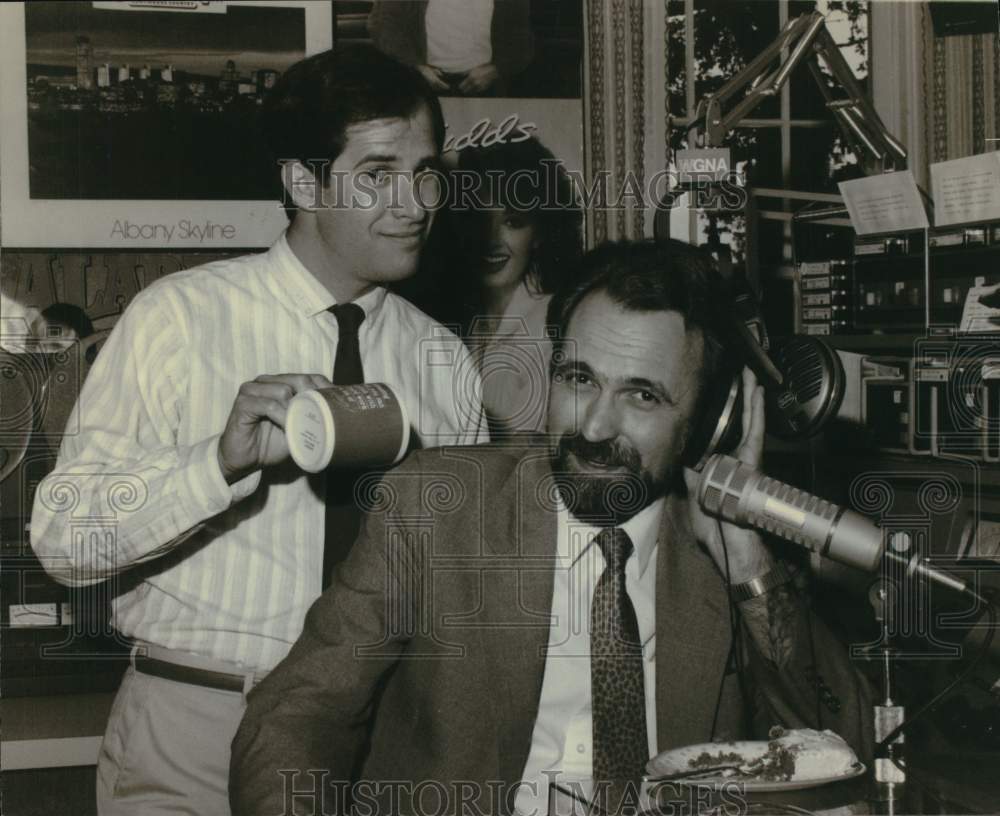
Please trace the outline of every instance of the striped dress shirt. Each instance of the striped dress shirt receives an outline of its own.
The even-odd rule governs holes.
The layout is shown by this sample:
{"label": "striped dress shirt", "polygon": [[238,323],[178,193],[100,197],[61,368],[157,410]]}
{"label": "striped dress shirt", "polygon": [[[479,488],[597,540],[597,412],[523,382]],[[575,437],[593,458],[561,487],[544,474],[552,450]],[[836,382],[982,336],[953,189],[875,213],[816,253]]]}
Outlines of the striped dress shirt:
{"label": "striped dress shirt", "polygon": [[[78,586],[116,580],[113,620],[118,631],[140,641],[237,663],[253,670],[268,670],[282,659],[300,632],[307,609],[320,593],[324,538],[324,474],[306,475],[290,463],[254,473],[231,486],[224,481],[217,462],[218,442],[240,385],[262,374],[333,372],[338,336],[336,321],[326,310],[335,299],[300,263],[282,236],[268,252],[210,264],[167,276],[140,293],[122,316],[87,379],[76,406],[79,433],[64,437],[55,470],[36,489],[31,531],[32,546],[46,570],[63,584]],[[486,442],[476,369],[460,340],[407,301],[378,287],[354,301],[367,312],[359,334],[366,380],[389,384],[407,405],[413,432],[422,446]]]}

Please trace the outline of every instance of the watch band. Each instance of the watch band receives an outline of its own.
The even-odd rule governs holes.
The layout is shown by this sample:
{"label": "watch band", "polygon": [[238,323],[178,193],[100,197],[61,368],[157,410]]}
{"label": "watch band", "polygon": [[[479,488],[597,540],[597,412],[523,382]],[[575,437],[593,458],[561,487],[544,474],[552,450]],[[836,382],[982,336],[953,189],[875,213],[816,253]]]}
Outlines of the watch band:
{"label": "watch band", "polygon": [[782,563],[778,562],[772,569],[760,576],[754,578],[749,581],[731,586],[730,591],[732,599],[737,602],[743,602],[759,596],[778,586],[789,582],[791,578],[787,570]]}

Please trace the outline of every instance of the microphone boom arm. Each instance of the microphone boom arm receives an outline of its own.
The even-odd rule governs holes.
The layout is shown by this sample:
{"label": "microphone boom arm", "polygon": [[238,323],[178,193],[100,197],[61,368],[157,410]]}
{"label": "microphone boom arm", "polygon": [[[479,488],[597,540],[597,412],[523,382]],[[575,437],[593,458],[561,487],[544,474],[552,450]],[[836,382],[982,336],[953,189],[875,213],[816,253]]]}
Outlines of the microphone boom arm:
{"label": "microphone boom arm", "polygon": [[[714,92],[699,100],[689,130],[697,129],[705,147],[720,147],[730,132],[766,98],[776,96],[796,69],[805,62],[848,143],[857,155],[868,175],[905,169],[907,164],[907,152],[903,144],[889,132],[841,53],[827,27],[822,13],[814,11],[789,21],[775,39],[743,69]],[[819,62],[824,64],[836,83],[845,94],[845,98],[834,98]],[[728,110],[723,110],[730,99],[749,85],[745,96]],[[777,59],[778,68],[768,72],[768,67]],[[781,60],[782,51],[791,48],[787,58]]]}

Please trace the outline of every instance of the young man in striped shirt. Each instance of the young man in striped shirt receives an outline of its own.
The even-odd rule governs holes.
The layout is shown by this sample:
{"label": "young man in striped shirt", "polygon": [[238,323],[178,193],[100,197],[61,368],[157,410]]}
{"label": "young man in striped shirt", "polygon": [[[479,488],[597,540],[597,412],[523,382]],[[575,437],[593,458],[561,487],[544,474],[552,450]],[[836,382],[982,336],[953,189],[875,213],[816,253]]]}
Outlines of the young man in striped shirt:
{"label": "young man in striped shirt", "polygon": [[[365,380],[388,383],[407,404],[419,443],[425,446],[486,441],[470,362],[460,340],[383,286],[413,275],[434,215],[417,188],[434,174],[445,131],[437,100],[418,73],[368,47],[314,55],[285,73],[266,104],[264,122],[294,214],[290,226],[267,253],[218,262],[168,276],[140,293],[122,316],[92,370],[77,404],[80,434],[64,438],[56,468],[36,490],[31,544],[50,575],[70,586],[116,581],[113,623],[136,647],[108,722],[96,773],[100,814],[228,814],[227,784],[230,744],[243,713],[245,692],[283,658],[300,631],[306,611],[320,593],[324,551],[325,475],[308,476],[291,464],[282,427],[288,401],[298,390],[329,385],[338,346],[338,322],[330,307],[351,301],[365,313],[357,333]],[[344,533],[336,549],[345,553],[354,537]]]}

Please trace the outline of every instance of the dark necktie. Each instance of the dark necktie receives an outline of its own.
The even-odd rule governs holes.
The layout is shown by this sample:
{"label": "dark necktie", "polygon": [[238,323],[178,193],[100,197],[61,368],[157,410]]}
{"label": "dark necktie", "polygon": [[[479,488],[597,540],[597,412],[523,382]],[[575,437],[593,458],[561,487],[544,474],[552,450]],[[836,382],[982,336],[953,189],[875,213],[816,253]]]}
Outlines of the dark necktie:
{"label": "dark necktie", "polygon": [[604,556],[606,567],[595,588],[591,610],[591,656],[593,735],[593,777],[596,784],[607,783],[607,808],[610,813],[618,812],[628,783],[637,791],[648,758],[642,650],[635,611],[626,591],[625,565],[634,547],[626,532],[619,528],[606,528],[595,539]]}
{"label": "dark necktie", "polygon": [[347,385],[364,383],[364,376],[359,343],[359,328],[365,317],[365,311],[355,303],[347,303],[332,306],[329,310],[336,318],[338,326],[338,343],[333,374],[333,384],[338,385]]}
{"label": "dark necktie", "polygon": [[[323,588],[329,585],[333,568],[347,553],[359,528],[360,512],[354,501],[354,485],[359,473],[353,470],[347,471],[337,470],[335,461],[327,475],[324,553],[322,579]],[[365,317],[365,311],[355,303],[333,305],[329,310],[338,322],[338,342],[332,379],[335,385],[351,385],[365,382],[360,350],[358,330]]]}

